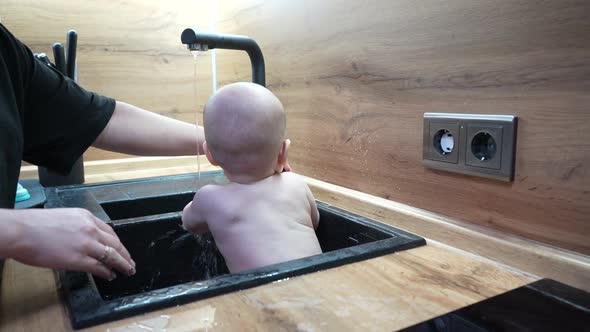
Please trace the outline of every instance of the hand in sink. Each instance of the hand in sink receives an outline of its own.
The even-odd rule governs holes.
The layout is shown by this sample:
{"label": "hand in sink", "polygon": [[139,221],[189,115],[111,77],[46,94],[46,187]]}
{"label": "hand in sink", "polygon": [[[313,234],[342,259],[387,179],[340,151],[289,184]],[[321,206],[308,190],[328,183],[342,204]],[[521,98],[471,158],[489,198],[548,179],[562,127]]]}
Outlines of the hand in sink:
{"label": "hand in sink", "polygon": [[113,280],[116,276],[112,268],[126,275],[135,274],[135,264],[115,233],[112,228],[86,210],[73,208],[66,209],[56,209],[0,210],[1,219],[6,222],[0,223],[0,257],[12,258],[23,263],[38,266],[60,269],[81,271],[88,272],[105,279]]}

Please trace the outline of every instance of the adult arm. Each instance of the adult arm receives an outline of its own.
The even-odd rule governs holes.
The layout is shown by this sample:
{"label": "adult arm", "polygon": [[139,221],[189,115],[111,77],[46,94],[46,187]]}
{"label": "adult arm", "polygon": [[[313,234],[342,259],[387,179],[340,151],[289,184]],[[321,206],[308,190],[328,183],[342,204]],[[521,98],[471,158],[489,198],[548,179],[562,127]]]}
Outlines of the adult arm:
{"label": "adult arm", "polygon": [[197,147],[202,155],[202,144],[204,140],[204,133],[203,128],[141,109],[132,105],[117,101],[113,115],[105,128],[95,141],[92,146],[111,151],[139,155],[157,155],[161,156],[184,155],[193,155],[197,153]]}

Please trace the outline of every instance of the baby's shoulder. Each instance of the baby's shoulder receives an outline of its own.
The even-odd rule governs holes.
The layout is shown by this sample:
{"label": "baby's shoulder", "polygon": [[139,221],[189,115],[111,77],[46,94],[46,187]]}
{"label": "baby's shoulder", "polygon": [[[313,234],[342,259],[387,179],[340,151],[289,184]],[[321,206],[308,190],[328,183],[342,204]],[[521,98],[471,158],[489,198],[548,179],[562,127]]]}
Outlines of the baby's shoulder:
{"label": "baby's shoulder", "polygon": [[284,172],[280,174],[281,179],[294,183],[297,183],[304,184],[305,182],[304,178],[300,175],[296,173],[292,172]]}
{"label": "baby's shoulder", "polygon": [[291,172],[285,172],[280,174],[281,180],[282,183],[283,181],[284,186],[293,190],[300,191],[307,187],[306,181],[305,181],[304,177],[295,173]]}
{"label": "baby's shoulder", "polygon": [[204,201],[210,201],[210,202],[216,199],[216,197],[220,195],[223,188],[222,186],[209,184],[202,187],[198,189],[196,193],[194,198],[195,200]]}

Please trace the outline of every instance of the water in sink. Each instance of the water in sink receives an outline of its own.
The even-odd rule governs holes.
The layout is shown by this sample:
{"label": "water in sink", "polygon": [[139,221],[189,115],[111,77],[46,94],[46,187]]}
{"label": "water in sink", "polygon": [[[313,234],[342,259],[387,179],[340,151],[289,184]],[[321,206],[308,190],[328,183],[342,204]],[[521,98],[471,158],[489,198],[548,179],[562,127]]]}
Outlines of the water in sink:
{"label": "water in sink", "polygon": [[96,285],[102,298],[107,300],[167,287],[191,281],[207,280],[216,276],[229,273],[223,257],[217,248],[211,234],[195,235],[188,233],[181,227],[180,218],[175,217],[141,227],[137,224],[116,227],[117,234],[129,251],[137,264],[137,273],[131,277],[119,274],[116,280],[110,282],[100,279],[95,279]]}
{"label": "water in sink", "polygon": [[[206,280],[229,273],[223,257],[217,248],[210,233],[194,236],[182,228],[180,216],[164,216],[145,222],[130,221],[115,225],[115,231],[136,262],[136,274],[130,277],[122,275],[110,282],[96,278],[95,282],[101,297],[106,300],[119,298],[130,295],[142,293],[188,282]],[[347,219],[324,208],[321,204],[319,208],[321,221],[316,233],[321,246],[324,253],[395,237],[395,235],[378,229],[374,229]],[[183,200],[190,200],[189,195],[182,195]]]}

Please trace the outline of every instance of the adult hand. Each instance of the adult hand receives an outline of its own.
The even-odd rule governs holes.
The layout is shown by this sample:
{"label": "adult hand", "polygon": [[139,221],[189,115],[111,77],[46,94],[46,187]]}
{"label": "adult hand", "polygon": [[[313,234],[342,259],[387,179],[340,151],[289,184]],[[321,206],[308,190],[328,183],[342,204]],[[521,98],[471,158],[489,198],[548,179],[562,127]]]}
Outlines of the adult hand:
{"label": "adult hand", "polygon": [[15,244],[10,253],[9,257],[27,264],[52,268],[89,272],[97,276],[110,280],[114,279],[117,275],[111,270],[114,269],[126,275],[135,275],[135,264],[129,254],[116,235],[112,228],[86,210],[73,208],[65,208],[63,209],[39,209],[17,210],[11,211],[15,217],[16,227],[20,226]]}

